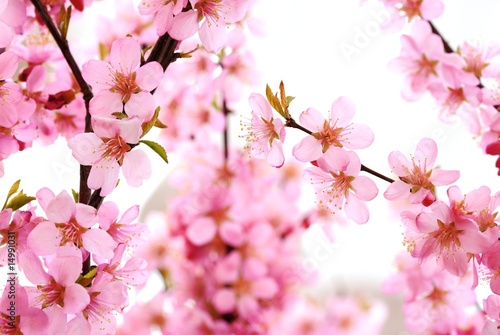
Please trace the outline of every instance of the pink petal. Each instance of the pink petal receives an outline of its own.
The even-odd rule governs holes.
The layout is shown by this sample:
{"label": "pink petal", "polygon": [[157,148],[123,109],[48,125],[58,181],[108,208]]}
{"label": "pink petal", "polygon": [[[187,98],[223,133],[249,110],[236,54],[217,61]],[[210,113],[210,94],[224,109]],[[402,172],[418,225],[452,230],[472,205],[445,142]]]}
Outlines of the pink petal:
{"label": "pink petal", "polygon": [[403,181],[397,180],[396,181],[390,184],[387,189],[384,193],[384,197],[388,200],[395,200],[404,199],[408,197],[409,196],[411,187]]}
{"label": "pink petal", "polygon": [[125,37],[116,40],[113,42],[109,56],[109,61],[112,67],[116,70],[124,74],[129,74],[137,70],[140,66],[141,50],[139,43],[135,39],[131,37]]}
{"label": "pink petal", "polygon": [[142,185],[143,180],[151,177],[151,163],[148,156],[141,150],[133,150],[125,154],[122,167],[122,171],[125,178],[128,184],[133,187],[138,187]]}
{"label": "pink petal", "polygon": [[279,140],[273,140],[271,144],[271,147],[269,152],[267,156],[267,160],[270,165],[276,167],[281,167],[284,163],[284,156],[282,144]]}
{"label": "pink petal", "polygon": [[[158,1],[158,3],[161,3],[161,8],[157,11],[155,19],[156,25],[156,31],[158,36],[161,36],[171,29],[173,22],[173,14],[172,12],[173,6],[169,5],[170,4],[164,5],[162,3]],[[155,7],[151,6],[149,7],[153,8]]]}
{"label": "pink petal", "polygon": [[116,248],[117,244],[108,233],[101,229],[95,228],[87,230],[82,236],[83,245],[85,249],[94,254],[96,254],[106,259],[111,259],[114,254],[114,249]]}
{"label": "pink petal", "polygon": [[115,189],[119,174],[120,167],[116,161],[108,161],[106,165],[96,165],[92,166],[89,176],[88,181],[88,185],[90,189],[96,190],[101,188],[100,195],[104,197],[111,193]]}
{"label": "pink petal", "polygon": [[223,223],[219,229],[219,234],[224,242],[228,245],[235,247],[239,247],[244,241],[244,236],[241,225],[233,223]]}
{"label": "pink petal", "polygon": [[405,155],[398,151],[394,151],[389,154],[388,160],[389,164],[389,165],[392,171],[398,176],[402,177],[407,176],[412,167]]}
{"label": "pink petal", "polygon": [[217,290],[212,298],[212,302],[216,310],[221,314],[226,314],[234,311],[236,303],[236,296],[235,292],[231,289],[225,288]]}
{"label": "pink petal", "polygon": [[261,94],[253,93],[252,93],[249,98],[249,103],[252,110],[252,114],[265,119],[266,120],[271,120],[273,117],[272,108],[269,102]]}
{"label": "pink petal", "polygon": [[[320,159],[318,159],[318,165],[322,170],[326,172],[330,172],[345,171],[350,164],[351,160],[350,162],[351,157],[348,152],[341,148],[335,147],[330,147]],[[357,171],[359,173],[359,166]]]}
{"label": "pink petal", "polygon": [[357,197],[361,200],[365,201],[369,201],[375,198],[378,193],[378,189],[374,181],[368,177],[364,176],[358,176],[350,183]]}
{"label": "pink petal", "polygon": [[218,53],[227,43],[227,36],[226,27],[225,23],[215,24],[210,23],[205,19],[200,28],[198,34],[203,45],[207,50],[214,53]]}
{"label": "pink petal", "polygon": [[112,92],[108,90],[101,90],[91,99],[89,107],[89,111],[92,116],[99,116],[103,117],[114,118],[113,113],[123,113],[123,104],[121,95],[118,93]]}
{"label": "pink petal", "polygon": [[78,314],[86,308],[90,302],[90,297],[88,293],[82,285],[78,284],[72,284],[74,285],[67,286],[64,293],[64,305],[62,308],[63,312],[67,314]]}
{"label": "pink petal", "polygon": [[97,210],[91,206],[79,203],[75,203],[76,208],[76,212],[75,217],[79,225],[83,227],[88,228],[92,227],[96,222],[97,224]]}
{"label": "pink petal", "polygon": [[269,299],[273,297],[277,293],[279,289],[278,285],[274,279],[270,278],[263,278],[253,282],[252,289],[252,293],[255,297],[263,299]]}
{"label": "pink petal", "polygon": [[321,143],[312,136],[309,135],[302,139],[299,143],[295,145],[292,151],[293,156],[298,160],[302,162],[308,162],[316,160],[321,157],[322,153],[322,147]]}
{"label": "pink petal", "polygon": [[99,91],[108,90],[114,85],[114,75],[115,71],[112,66],[108,63],[103,61],[97,60],[90,60],[82,65],[82,74],[85,80],[93,89],[95,94],[99,93]]}
{"label": "pink petal", "polygon": [[348,218],[359,224],[363,224],[367,222],[369,218],[369,212],[365,202],[361,201],[354,195],[350,194],[345,203],[344,210]]}
{"label": "pink petal", "polygon": [[68,145],[72,152],[73,157],[82,165],[93,165],[95,161],[99,160],[101,156],[101,151],[97,149],[103,144],[101,139],[93,133],[82,133],[75,136],[68,141]]}
{"label": "pink petal", "polygon": [[35,285],[43,285],[48,284],[50,280],[50,276],[46,273],[41,261],[39,257],[29,250],[19,254],[19,263],[21,266],[23,273],[30,282]]}
{"label": "pink petal", "polygon": [[163,76],[163,69],[161,65],[157,62],[149,62],[139,68],[136,72],[136,82],[138,86],[142,89],[147,91],[151,91],[156,88],[159,84]]}
{"label": "pink petal", "polygon": [[255,258],[249,258],[244,262],[243,271],[243,275],[246,279],[253,280],[261,278],[267,275],[268,269],[266,263],[265,264],[262,260]]}
{"label": "pink petal", "polygon": [[30,233],[27,238],[28,248],[32,250],[35,254],[41,256],[45,256],[55,254],[61,242],[62,238],[59,231],[53,223],[48,221],[45,221],[38,224]]}
{"label": "pink petal", "polygon": [[151,120],[154,114],[156,106],[155,105],[155,99],[150,93],[145,91],[141,91],[141,92],[131,95],[130,99],[125,105],[125,113],[130,117],[137,116],[140,120],[145,122]]}
{"label": "pink petal", "polygon": [[432,139],[428,138],[423,138],[418,144],[414,156],[414,161],[423,171],[426,166],[426,171],[434,166],[438,151],[436,143]]}
{"label": "pink petal", "polygon": [[4,51],[6,52],[0,54],[0,80],[10,79],[16,73],[18,66],[18,57],[14,52],[10,51]]}
{"label": "pink petal", "polygon": [[448,185],[453,183],[457,181],[458,180],[460,176],[460,172],[457,170],[449,170],[433,169],[430,177],[430,181],[436,186]]}
{"label": "pink petal", "polygon": [[212,219],[206,218],[200,218],[190,224],[186,232],[186,236],[193,245],[200,246],[206,244],[211,241],[212,241],[216,234],[217,230],[215,223]]}
{"label": "pink petal", "polygon": [[[4,48],[10,45],[14,36],[14,32],[11,27],[0,21],[0,48]],[[4,67],[0,66],[0,69],[5,69]],[[1,74],[0,78],[4,78]]]}
{"label": "pink petal", "polygon": [[344,127],[350,124],[354,116],[355,112],[355,107],[353,103],[349,98],[343,96],[338,98],[332,103],[330,115],[330,119],[331,123],[337,127]]}
{"label": "pink petal", "polygon": [[48,269],[49,274],[54,278],[57,283],[63,286],[68,286],[74,283],[78,278],[82,271],[82,253],[76,246],[68,245],[59,247],[56,253],[56,258],[49,264]]}
{"label": "pink petal", "polygon": [[66,191],[62,191],[61,193],[54,198],[48,206],[46,212],[47,218],[51,221],[55,223],[65,223],[69,222],[74,215],[76,210],[75,203],[73,199]]}
{"label": "pink petal", "polygon": [[117,205],[114,202],[110,201],[106,201],[100,206],[98,212],[99,224],[100,228],[107,231],[109,229],[110,225],[114,223],[117,219],[119,214],[119,210]]}
{"label": "pink petal", "polygon": [[[374,138],[374,134],[368,126],[361,124],[353,124],[344,130],[342,143],[346,148],[351,149],[361,149],[365,148],[369,146],[373,143]],[[344,135],[344,134],[345,132],[349,133]]]}
{"label": "pink petal", "polygon": [[192,36],[197,32],[199,27],[198,24],[197,13],[192,10],[180,13],[174,17],[172,24],[168,32],[171,37],[179,41],[184,40]]}
{"label": "pink petal", "polygon": [[302,112],[300,116],[299,115],[299,120],[302,126],[303,126],[312,132],[318,132],[324,128],[325,120],[326,122],[325,118],[320,112],[313,108],[308,108],[306,111]]}

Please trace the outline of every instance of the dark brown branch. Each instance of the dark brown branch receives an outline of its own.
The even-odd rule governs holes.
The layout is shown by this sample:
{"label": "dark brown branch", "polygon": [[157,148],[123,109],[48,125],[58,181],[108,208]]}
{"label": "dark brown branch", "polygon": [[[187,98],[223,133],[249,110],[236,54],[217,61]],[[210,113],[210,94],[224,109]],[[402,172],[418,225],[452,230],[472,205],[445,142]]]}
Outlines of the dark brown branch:
{"label": "dark brown branch", "polygon": [[[86,82],[83,77],[79,67],[70,50],[67,41],[61,35],[58,29],[47,11],[45,6],[38,0],[31,0],[38,14],[47,27],[62,53],[81,90],[85,104],[86,113],[85,120],[85,132],[92,132],[91,126],[89,108],[89,103],[93,96],[90,86]],[[87,204],[90,198],[91,192],[87,185],[87,181],[90,171],[90,166],[86,166],[80,165],[79,202]]]}
{"label": "dark brown branch", "polygon": [[[305,128],[296,122],[293,118],[290,118],[286,120],[285,125],[286,127],[290,127],[298,129],[310,135],[314,134],[313,133],[313,132]],[[374,176],[379,178],[390,183],[394,183],[394,180],[379,173],[363,165],[361,165],[361,171],[364,171],[373,175]]]}
{"label": "dark brown branch", "polygon": [[146,63],[156,61],[161,64],[164,72],[170,64],[175,61],[178,57],[175,51],[179,42],[171,37],[168,33],[163,34],[165,35],[160,36],[152,50],[146,62]]}
{"label": "dark brown branch", "polygon": [[227,106],[226,100],[224,98],[223,101],[223,113],[225,120],[225,125],[223,133],[223,144],[224,160],[227,161],[229,157],[229,124],[228,119],[231,112]]}
{"label": "dark brown branch", "polygon": [[455,52],[453,49],[437,29],[433,24],[432,22],[428,21],[431,27],[433,33],[439,36],[441,39],[443,43],[445,52],[448,53],[453,53]]}

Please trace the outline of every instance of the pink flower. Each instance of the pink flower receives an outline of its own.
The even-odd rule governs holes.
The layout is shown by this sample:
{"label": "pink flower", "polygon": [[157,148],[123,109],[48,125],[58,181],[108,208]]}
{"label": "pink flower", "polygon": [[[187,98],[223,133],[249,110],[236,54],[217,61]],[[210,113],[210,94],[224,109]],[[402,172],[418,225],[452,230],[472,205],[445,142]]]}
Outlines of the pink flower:
{"label": "pink flower", "polygon": [[88,181],[88,186],[93,190],[101,189],[100,194],[104,196],[108,195],[115,187],[118,180],[120,167],[127,182],[130,186],[137,187],[142,184],[142,180],[150,177],[151,173],[151,164],[146,154],[141,150],[132,150],[133,146],[137,144],[142,133],[141,120],[136,117],[128,118],[120,120],[102,117],[93,117],[92,122],[94,133],[85,133],[79,134],[67,142],[69,146],[73,151],[73,156],[77,159],[80,164],[92,166]]}
{"label": "pink flower", "polygon": [[4,48],[8,46],[11,42],[14,35],[14,29],[20,28],[26,20],[26,4],[21,0],[0,0],[0,48]]}
{"label": "pink flower", "polygon": [[89,296],[85,288],[76,282],[80,275],[82,270],[82,253],[75,245],[60,246],[56,252],[54,259],[49,262],[46,272],[39,257],[31,252],[23,253],[21,262],[30,265],[23,268],[23,272],[29,281],[37,286],[29,290],[34,299],[36,305],[44,309],[50,306],[60,306],[65,314],[71,314],[80,313],[87,306],[90,301]]}
{"label": "pink flower", "polygon": [[403,72],[406,76],[404,86],[401,93],[404,98],[410,101],[416,100],[424,94],[429,84],[436,82],[440,83],[441,65],[444,60],[461,60],[457,54],[447,55],[444,51],[443,43],[440,37],[432,32],[431,28],[428,22],[420,20],[413,24],[410,35],[402,35],[401,38],[402,47],[400,56],[390,62],[388,67]]}
{"label": "pink flower", "polygon": [[[340,97],[332,103],[330,115],[327,121],[317,109],[309,108],[300,115],[300,121],[303,126],[312,131],[311,135],[306,137],[293,148],[293,154],[299,161],[306,162],[314,161],[319,158],[330,149],[335,148],[360,149],[368,147],[373,142],[374,136],[371,130],[365,125],[351,123],[355,113],[354,104],[346,97]],[[347,156],[344,150],[337,150],[334,153],[338,160],[347,161]]]}
{"label": "pink flower", "polygon": [[242,0],[190,0],[191,9],[186,11],[181,10],[187,6],[187,1],[173,1],[161,2],[154,0],[143,0],[139,6],[139,10],[141,14],[149,14],[156,13],[155,19],[157,26],[157,33],[160,36],[168,32],[171,37],[179,41],[184,40],[192,36],[197,32],[204,47],[211,52],[218,53],[227,43],[227,26],[232,23],[235,23],[243,19],[247,11],[248,5],[248,1]]}
{"label": "pink flower", "polygon": [[389,200],[393,200],[409,198],[412,204],[422,203],[427,206],[435,200],[435,186],[448,185],[459,179],[459,171],[451,170],[432,169],[435,163],[437,156],[437,145],[432,139],[424,138],[418,144],[414,155],[411,159],[411,163],[400,151],[394,151],[390,153],[388,161],[390,166],[394,173],[401,179],[391,183],[384,194],[384,197]]}
{"label": "pink flower", "polygon": [[104,230],[97,228],[91,228],[97,223],[97,212],[93,207],[79,203],[75,203],[73,199],[66,191],[62,191],[59,195],[55,196],[53,192],[46,187],[37,192],[37,200],[45,212],[48,220],[40,223],[32,230],[28,237],[28,246],[35,254],[43,256],[51,255],[57,252],[59,246],[63,246],[68,244],[76,246],[92,253],[108,259],[113,256],[116,243]]}
{"label": "pink flower", "polygon": [[316,190],[320,205],[330,210],[334,213],[339,210],[345,210],[346,215],[358,224],[362,224],[367,222],[369,218],[369,213],[365,201],[369,201],[375,198],[378,193],[378,189],[373,181],[365,176],[359,176],[361,165],[359,158],[354,152],[348,152],[349,162],[344,169],[338,169],[338,163],[335,156],[329,150],[322,158],[318,160],[318,167],[314,167],[306,169],[304,175],[306,179],[310,180]]}
{"label": "pink flower", "polygon": [[128,303],[127,298],[127,288],[126,284],[118,280],[114,280],[110,274],[102,272],[98,272],[91,286],[87,290],[91,300],[84,310],[68,323],[68,334],[80,334],[86,328],[85,334],[114,334],[116,329],[116,318],[115,313],[124,309]]}
{"label": "pink flower", "polygon": [[392,14],[388,26],[394,29],[401,29],[407,21],[417,20],[421,18],[427,20],[431,20],[440,16],[444,10],[444,6],[441,0],[382,0],[383,3]]}
{"label": "pink flower", "polygon": [[483,252],[489,245],[489,238],[481,233],[475,223],[469,220],[456,217],[450,207],[441,201],[437,201],[428,207],[427,211],[420,213],[416,218],[416,227],[422,235],[416,238],[414,246],[412,251],[412,255],[423,260],[433,256],[440,265],[454,275],[459,276],[463,276],[467,272],[469,259],[468,254],[477,254]]}
{"label": "pink flower", "polygon": [[246,137],[248,144],[246,147],[252,156],[259,158],[266,158],[270,165],[277,167],[281,167],[284,162],[284,156],[282,142],[284,142],[286,134],[283,122],[279,119],[274,119],[270,103],[260,94],[254,93],[249,97],[249,102],[252,109],[252,117],[251,124],[247,126],[248,133]]}
{"label": "pink flower", "polygon": [[150,120],[155,110],[155,100],[150,92],[158,86],[163,75],[163,70],[159,62],[150,62],[140,67],[141,57],[141,49],[139,43],[131,37],[118,39],[113,43],[109,56],[109,63],[97,60],[90,60],[82,66],[82,74],[87,82],[91,85],[96,94],[90,103],[90,111],[92,115],[112,117],[114,113],[125,113],[128,117],[137,116],[144,122]]}

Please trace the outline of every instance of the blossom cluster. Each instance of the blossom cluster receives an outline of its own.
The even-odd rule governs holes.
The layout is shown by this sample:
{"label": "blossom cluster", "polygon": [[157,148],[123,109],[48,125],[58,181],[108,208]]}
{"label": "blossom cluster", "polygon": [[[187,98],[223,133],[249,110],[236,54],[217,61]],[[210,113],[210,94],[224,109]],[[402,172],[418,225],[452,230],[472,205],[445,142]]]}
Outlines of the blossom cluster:
{"label": "blossom cluster", "polygon": [[[430,20],[437,18],[443,13],[444,6],[441,0],[429,0],[423,1],[405,0],[401,1],[383,0],[381,1],[392,14],[392,21],[400,23],[396,27],[402,27],[404,22],[411,22],[411,29],[409,33],[401,36],[402,49],[399,56],[389,64],[390,68],[404,73],[405,78],[401,94],[407,101],[414,101],[420,98],[427,92],[435,99],[440,108],[440,118],[444,121],[451,121],[459,117],[473,135],[480,138],[480,146],[486,154],[495,155],[500,155],[500,117],[498,111],[500,100],[498,69],[500,65],[500,49],[498,45],[492,42],[476,42],[464,41],[454,49],[447,43]],[[495,163],[500,176],[500,157]]]}
{"label": "blossom cluster", "polygon": [[[3,334],[46,334],[67,333],[108,334],[113,333],[116,326],[116,314],[121,312],[128,304],[128,286],[141,285],[147,277],[145,260],[134,255],[134,249],[145,241],[146,226],[136,221],[139,211],[138,206],[131,207],[120,218],[118,206],[110,201],[104,202],[98,210],[88,205],[77,203],[65,190],[56,195],[47,187],[36,193],[36,201],[40,208],[31,206],[25,210],[6,207],[0,213],[0,232],[2,236],[14,235],[16,250],[16,265],[23,274],[23,278],[16,276],[12,277],[15,282],[14,300],[7,289],[3,291],[0,305],[9,306],[15,301],[14,309],[1,308],[0,329]],[[7,249],[10,245],[2,241],[1,250],[1,266],[7,265]],[[84,263],[90,264],[91,258],[95,265],[85,268]],[[36,214],[39,209],[43,214]]]}

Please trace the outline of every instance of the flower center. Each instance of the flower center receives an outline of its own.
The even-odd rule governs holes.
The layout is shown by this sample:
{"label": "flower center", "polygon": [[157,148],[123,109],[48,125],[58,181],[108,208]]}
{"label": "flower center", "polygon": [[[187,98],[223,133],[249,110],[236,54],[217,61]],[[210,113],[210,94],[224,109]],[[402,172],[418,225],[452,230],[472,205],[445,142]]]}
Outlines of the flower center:
{"label": "flower center", "polygon": [[131,150],[131,147],[117,134],[115,138],[106,139],[106,138],[102,139],[105,147],[104,151],[101,156],[103,159],[112,160],[116,160],[121,166],[125,153]]}
{"label": "flower center", "polygon": [[435,68],[439,61],[435,60],[429,60],[425,54],[423,54],[420,60],[416,61],[418,67],[416,73],[416,74],[421,76],[428,77],[432,74],[433,75],[437,75],[436,69]]}
{"label": "flower center", "polygon": [[435,187],[429,179],[433,171],[431,170],[424,172],[420,167],[416,165],[412,159],[413,165],[412,170],[406,169],[408,174],[404,177],[400,177],[401,180],[410,185],[412,185],[411,192],[415,193],[423,187],[428,190],[433,191]]}
{"label": "flower center", "polygon": [[410,21],[415,17],[421,16],[421,13],[420,8],[423,0],[406,0],[404,4],[402,3],[397,6],[401,12],[405,14],[408,18],[409,22]]}
{"label": "flower center", "polygon": [[197,3],[195,7],[198,11],[198,20],[201,21],[205,17],[209,26],[213,23],[217,26],[220,18],[219,12],[222,8],[222,3],[221,5],[222,0],[204,0]]}
{"label": "flower center", "polygon": [[122,97],[123,103],[127,103],[132,95],[140,92],[141,91],[140,87],[136,83],[136,72],[133,72],[129,75],[116,71],[114,75],[114,79],[115,85],[111,87],[111,91],[115,93],[119,93]]}
{"label": "flower center", "polygon": [[340,137],[345,128],[338,127],[336,129],[335,126],[331,126],[329,121],[325,120],[322,130],[316,133],[311,134],[318,140],[321,141],[323,153],[327,151],[330,146],[343,147],[342,143],[340,141]]}
{"label": "flower center", "polygon": [[74,218],[71,218],[69,222],[65,223],[56,223],[55,225],[60,231],[62,235],[61,245],[65,245],[68,243],[75,243],[79,247],[83,247],[83,241],[81,236],[87,229],[79,225]]}
{"label": "flower center", "polygon": [[462,230],[457,230],[453,221],[448,224],[446,224],[442,221],[438,219],[437,221],[439,229],[429,234],[436,239],[441,246],[441,250],[444,249],[450,250],[451,248],[460,247],[461,245],[460,241],[458,237],[462,232]]}
{"label": "flower center", "polygon": [[54,304],[60,304],[63,300],[63,296],[64,288],[56,282],[52,277],[49,284],[45,285],[38,285],[37,288],[40,294],[37,299],[42,305],[42,309],[46,308]]}

